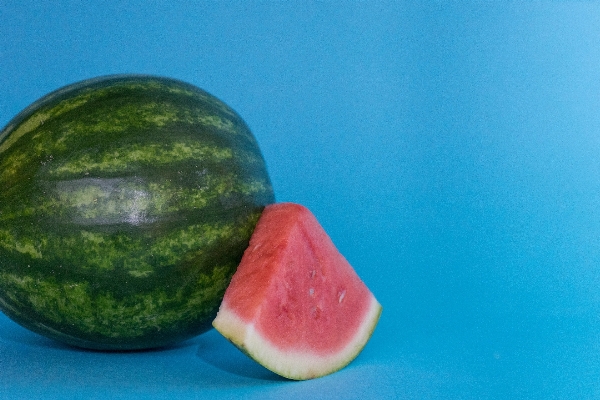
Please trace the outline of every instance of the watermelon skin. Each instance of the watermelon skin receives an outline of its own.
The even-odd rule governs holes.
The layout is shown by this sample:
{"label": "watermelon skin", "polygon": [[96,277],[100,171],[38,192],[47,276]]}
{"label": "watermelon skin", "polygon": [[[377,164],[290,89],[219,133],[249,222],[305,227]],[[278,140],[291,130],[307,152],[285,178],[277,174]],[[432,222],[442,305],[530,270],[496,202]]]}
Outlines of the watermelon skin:
{"label": "watermelon skin", "polygon": [[93,349],[124,350],[160,347],[184,340],[210,329],[226,287],[240,260],[264,206],[274,202],[274,194],[258,143],[242,119],[223,102],[194,86],[176,80],[154,76],[122,75],[97,78],[70,85],[42,98],[20,113],[0,133],[0,309],[18,324],[44,335],[73,345]]}
{"label": "watermelon skin", "polygon": [[311,212],[303,206],[291,202],[266,206],[241,262],[228,287],[213,326],[242,351],[273,372],[290,379],[301,380],[319,377],[335,372],[350,363],[362,350],[375,329],[381,313],[382,307],[348,262],[339,252]]}

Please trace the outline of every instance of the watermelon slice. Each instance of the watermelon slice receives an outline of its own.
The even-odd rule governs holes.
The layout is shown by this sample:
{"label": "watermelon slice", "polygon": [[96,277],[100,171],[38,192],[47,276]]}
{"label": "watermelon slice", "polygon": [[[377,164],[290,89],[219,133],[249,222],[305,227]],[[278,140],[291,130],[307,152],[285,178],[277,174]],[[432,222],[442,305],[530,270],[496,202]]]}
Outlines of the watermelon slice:
{"label": "watermelon slice", "polygon": [[351,362],[361,351],[370,337],[379,319],[382,307],[348,262],[339,252],[311,212],[303,206],[292,203],[277,203],[265,208],[239,266],[228,287],[213,326],[224,336],[252,358],[275,373],[291,379],[302,380],[323,376],[339,370]]}

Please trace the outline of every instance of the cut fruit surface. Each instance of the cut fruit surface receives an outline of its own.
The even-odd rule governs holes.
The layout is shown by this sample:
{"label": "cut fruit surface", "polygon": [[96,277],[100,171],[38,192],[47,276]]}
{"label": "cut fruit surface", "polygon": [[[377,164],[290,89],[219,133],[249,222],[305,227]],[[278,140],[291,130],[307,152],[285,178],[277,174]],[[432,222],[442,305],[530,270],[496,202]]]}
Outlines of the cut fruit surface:
{"label": "cut fruit surface", "polygon": [[292,203],[280,203],[267,206],[263,212],[240,264],[228,287],[213,326],[223,335],[252,358],[275,373],[288,378],[300,380],[323,376],[343,368],[359,354],[372,334],[381,313],[381,306],[347,261],[339,252],[311,212],[303,206]]}

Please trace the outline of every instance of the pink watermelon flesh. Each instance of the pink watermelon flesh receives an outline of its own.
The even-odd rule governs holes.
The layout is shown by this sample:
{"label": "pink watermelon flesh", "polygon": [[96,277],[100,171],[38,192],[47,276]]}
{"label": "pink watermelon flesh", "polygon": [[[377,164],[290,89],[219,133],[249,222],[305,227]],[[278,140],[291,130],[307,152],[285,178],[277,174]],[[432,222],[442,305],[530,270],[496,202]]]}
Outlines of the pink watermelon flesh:
{"label": "pink watermelon flesh", "polygon": [[372,334],[381,313],[381,306],[347,261],[339,252],[311,212],[301,205],[290,203],[271,204],[265,208],[239,266],[228,287],[213,326],[223,335],[256,361],[277,374],[293,379],[309,379],[335,372],[350,363],[360,352]]}

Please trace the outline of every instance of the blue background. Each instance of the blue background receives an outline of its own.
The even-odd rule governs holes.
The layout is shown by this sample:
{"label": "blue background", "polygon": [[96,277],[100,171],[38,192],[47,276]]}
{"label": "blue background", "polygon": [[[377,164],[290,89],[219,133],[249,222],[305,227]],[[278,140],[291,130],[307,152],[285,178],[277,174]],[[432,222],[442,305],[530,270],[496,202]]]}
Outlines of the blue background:
{"label": "blue background", "polygon": [[172,348],[156,351],[119,354],[75,350],[35,335],[0,315],[0,398],[9,398],[324,398],[374,399],[479,398],[600,398],[600,7],[597,3],[522,2],[259,2],[4,0],[0,5],[0,127],[37,98],[63,85],[100,75],[131,72],[169,76],[193,83],[225,101],[242,115],[258,139],[270,171],[278,200],[302,203],[313,211],[339,248],[385,307],[375,334],[359,357],[344,370],[317,380],[296,383],[282,380],[245,357],[214,331]]}

